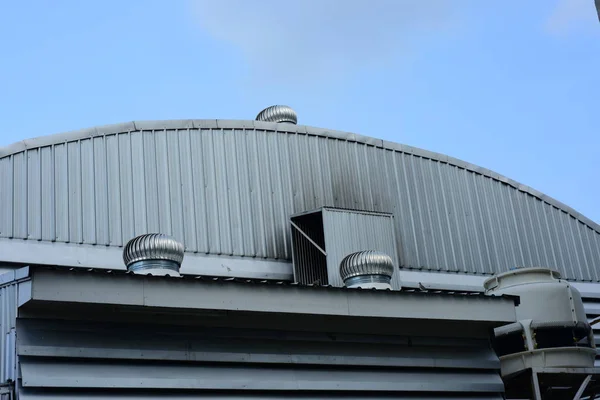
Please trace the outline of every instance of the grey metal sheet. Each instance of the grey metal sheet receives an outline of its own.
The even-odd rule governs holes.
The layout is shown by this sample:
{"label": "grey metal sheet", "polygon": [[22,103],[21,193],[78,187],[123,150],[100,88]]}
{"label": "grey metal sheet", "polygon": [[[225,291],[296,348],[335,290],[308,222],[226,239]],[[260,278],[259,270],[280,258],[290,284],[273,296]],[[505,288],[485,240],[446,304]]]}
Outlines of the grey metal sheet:
{"label": "grey metal sheet", "polygon": [[7,238],[13,237],[13,218],[14,212],[13,208],[14,192],[14,169],[13,165],[14,159],[11,155],[0,159],[0,187],[2,188],[0,191],[0,204],[2,205],[0,208],[0,237]]}
{"label": "grey metal sheet", "polygon": [[365,213],[337,209],[325,208],[322,211],[325,240],[325,246],[327,254],[327,266],[330,285],[337,286],[344,285],[339,273],[340,263],[344,257],[351,253],[366,250],[374,250],[383,252],[391,257],[396,270],[392,277],[392,288],[400,289],[401,285],[397,269],[399,264],[397,252],[394,228],[394,221],[392,215]]}
{"label": "grey metal sheet", "polygon": [[[84,266],[102,269],[115,270],[126,270],[122,257],[122,248],[114,246],[98,246],[66,243],[61,245],[42,241],[17,241],[0,238],[0,253],[4,262],[59,265],[70,267],[79,267]],[[182,274],[191,275],[202,275],[228,277],[255,278],[277,280],[292,280],[292,264],[285,260],[260,259],[245,257],[230,257],[207,254],[189,253],[185,257],[181,270]]]}
{"label": "grey metal sheet", "polygon": [[16,322],[18,303],[18,286],[15,282],[0,286],[0,384],[6,383],[9,380],[15,381],[17,377],[16,338]]}
{"label": "grey metal sheet", "polygon": [[[100,391],[88,391],[80,392],[62,391],[50,392],[46,390],[39,391],[22,389],[19,398],[23,400],[60,400],[64,399],[73,400],[104,399],[108,397],[112,400],[155,400],[174,399],[197,400],[306,400],[307,396],[303,394],[274,394],[266,392],[237,394],[214,393],[210,394],[177,392],[161,393],[134,392],[130,390],[121,392],[110,391],[110,395]],[[385,394],[363,393],[365,394],[345,393],[334,397],[341,400],[389,400],[390,396]],[[402,395],[402,400],[433,400],[456,399],[456,394],[438,394],[431,396],[424,396]],[[504,398],[501,394],[488,394],[467,395],[469,400],[500,400]],[[332,396],[328,394],[312,394],[308,397],[312,400],[331,400]]]}
{"label": "grey metal sheet", "polygon": [[497,370],[501,365],[486,339],[467,338],[459,339],[372,335],[354,335],[339,333],[284,332],[280,331],[237,329],[206,329],[140,325],[89,323],[25,319],[17,321],[18,339],[17,346],[19,357],[51,357],[85,359],[137,360],[169,362],[268,364],[320,365],[333,367],[352,366],[398,368],[428,368],[483,369]]}
{"label": "grey metal sheet", "polygon": [[401,145],[371,146],[372,139],[319,129],[306,136],[306,128],[252,122],[178,121],[118,125],[28,141],[4,150],[0,163],[0,236],[8,238],[77,243],[118,247],[137,234],[160,230],[184,241],[187,252],[287,260],[291,259],[288,215],[324,206],[394,212],[399,264],[404,268],[482,274],[504,271],[514,266],[547,266],[559,269],[567,278],[582,281],[598,281],[600,260],[600,227],[569,208],[534,191],[490,173],[457,168],[459,162],[437,155]]}
{"label": "grey metal sheet", "polygon": [[363,318],[379,317],[401,319],[430,319],[471,322],[482,322],[494,325],[515,321],[514,299],[510,298],[485,296],[452,296],[448,294],[416,293],[405,291],[349,290],[324,288],[320,290],[296,286],[274,285],[246,285],[233,282],[206,282],[184,279],[130,275],[126,276],[101,273],[67,272],[56,270],[37,269],[32,272],[33,289],[32,299],[37,301],[138,306],[206,310],[223,310],[249,312],[343,316]]}
{"label": "grey metal sheet", "polygon": [[323,391],[408,392],[438,392],[453,393],[475,392],[484,393],[489,392],[496,393],[504,391],[504,386],[497,371],[467,371],[436,369],[432,370],[380,370],[363,368],[341,369],[302,368],[298,366],[288,368],[257,365],[247,366],[220,364],[215,365],[179,364],[159,364],[115,362],[107,363],[92,360],[80,361],[60,359],[31,359],[22,357],[21,362],[22,386],[26,388],[92,388],[153,389],[188,390],[193,389],[216,390]]}

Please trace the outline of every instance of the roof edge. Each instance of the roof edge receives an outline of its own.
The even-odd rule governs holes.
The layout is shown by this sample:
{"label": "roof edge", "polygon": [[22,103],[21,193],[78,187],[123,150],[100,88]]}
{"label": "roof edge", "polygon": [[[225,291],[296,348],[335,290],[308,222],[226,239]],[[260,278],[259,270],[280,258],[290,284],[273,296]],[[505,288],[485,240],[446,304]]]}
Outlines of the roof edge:
{"label": "roof edge", "polygon": [[[424,310],[428,310],[428,319],[484,323],[497,326],[497,322],[508,323],[515,321],[515,297],[491,296],[480,293],[457,294],[432,292],[356,289],[260,283],[254,284],[240,280],[203,279],[128,274],[99,272],[59,268],[53,269],[33,267],[31,274],[33,282],[32,300],[41,302],[136,306],[212,311],[276,313],[306,315],[336,316],[358,318],[386,318],[398,320],[421,318]],[[56,291],[57,282],[80,289]],[[265,308],[265,295],[272,299]],[[453,296],[454,301],[448,302],[448,296]],[[397,296],[404,299],[400,302],[396,301]],[[173,285],[170,291],[167,285]]]}
{"label": "roof edge", "polygon": [[257,129],[287,133],[294,133],[325,137],[360,143],[389,150],[396,151],[449,164],[504,183],[522,192],[527,193],[575,218],[600,234],[600,225],[569,206],[545,194],[493,171],[441,153],[433,152],[415,147],[353,133],[293,124],[267,122],[250,120],[192,119],[182,120],[159,120],[135,121],[99,126],[23,140],[0,148],[0,159],[26,150],[49,146],[56,144],[97,137],[135,131],[181,129]]}

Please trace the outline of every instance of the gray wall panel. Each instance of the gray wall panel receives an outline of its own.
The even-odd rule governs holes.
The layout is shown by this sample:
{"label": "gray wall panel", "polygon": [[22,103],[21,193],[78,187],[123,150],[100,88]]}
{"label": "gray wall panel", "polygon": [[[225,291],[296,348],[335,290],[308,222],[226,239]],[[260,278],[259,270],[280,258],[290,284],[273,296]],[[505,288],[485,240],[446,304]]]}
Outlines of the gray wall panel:
{"label": "gray wall panel", "polygon": [[[63,199],[68,201],[68,241],[75,243],[83,243],[82,198],[84,190],[82,190],[82,167],[81,163],[82,151],[80,141],[67,143],[67,169],[66,173],[68,178],[67,183],[67,196]],[[90,162],[86,158],[85,162]]]}
{"label": "gray wall panel", "polygon": [[41,220],[41,239],[45,241],[51,241],[55,239],[55,234],[56,230],[55,223],[55,185],[54,176],[55,172],[53,146],[49,146],[40,149],[41,153],[40,165],[41,193],[41,199],[40,200],[41,206],[40,218]]}
{"label": "gray wall panel", "polygon": [[172,234],[185,243],[187,252],[192,252],[290,260],[289,215],[323,206],[329,206],[395,213],[397,245],[401,264],[404,268],[487,274],[519,266],[545,266],[556,268],[575,281],[600,280],[600,236],[598,226],[567,207],[540,194],[544,201],[532,190],[480,168],[456,161],[467,169],[444,162],[445,157],[404,146],[386,143],[387,149],[365,144],[372,142],[358,136],[333,133],[304,135],[300,126],[289,132],[244,128],[231,122],[219,121],[219,129],[214,122],[181,121],[183,129],[172,129],[178,125],[142,124],[147,130],[122,131],[103,134],[91,130],[86,136],[68,135],[51,145],[49,139],[36,139],[23,149],[0,159],[0,236],[24,239],[120,246],[135,235],[159,231]]}
{"label": "gray wall panel", "polygon": [[[325,248],[327,253],[327,265],[329,284],[340,287],[344,285],[339,272],[339,264],[345,256],[353,252],[371,249],[383,252],[391,257],[394,265],[399,265],[394,232],[394,218],[389,215],[376,215],[364,213],[350,212],[333,209],[322,209]],[[392,277],[392,288],[398,288],[402,287],[397,272]]]}
{"label": "gray wall panel", "polygon": [[15,381],[17,376],[16,345],[16,325],[17,309],[18,287],[15,283],[0,287],[0,308],[1,306],[0,318],[0,383],[5,383],[9,380]]}
{"label": "gray wall panel", "polygon": [[109,388],[112,395],[126,389],[162,389],[183,390],[198,394],[216,390],[256,391],[266,397],[281,390],[326,392],[330,396],[363,392],[370,397],[374,392],[387,391],[403,398],[413,392],[419,392],[426,398],[443,398],[451,393],[458,397],[474,393],[501,394],[504,389],[499,373],[499,361],[485,338],[454,339],[442,337],[361,335],[220,328],[192,328],[186,327],[65,321],[22,319],[16,324],[19,330],[18,345],[23,388],[39,388],[48,393],[75,388],[94,389],[96,393]]}
{"label": "gray wall panel", "polygon": [[14,178],[13,173],[14,169],[12,156],[8,156],[0,159],[0,204],[2,205],[0,208],[0,237],[8,238],[13,236],[14,194],[14,189],[13,182]]}
{"label": "gray wall panel", "polygon": [[[306,400],[307,396],[303,394],[277,394],[262,392],[238,394],[216,393],[207,394],[203,393],[170,392],[166,394],[161,392],[157,393],[139,393],[130,391],[119,392],[111,391],[109,395],[111,400],[163,400],[167,399],[196,400]],[[53,392],[46,390],[41,391],[21,389],[19,399],[24,400],[61,400],[66,399],[70,400],[107,399],[107,393],[95,391],[75,392],[67,391],[57,391]],[[365,394],[347,393],[334,397],[341,400],[389,400],[390,396],[386,394],[363,393]],[[401,396],[402,400],[432,400],[457,399],[454,394],[441,394],[431,396],[411,395]],[[505,398],[500,394],[488,394],[467,395],[469,400],[501,400]],[[310,394],[310,400],[331,400],[331,394]],[[6,400],[11,399],[6,396]]]}
{"label": "gray wall panel", "polygon": [[28,225],[28,213],[27,202],[28,194],[27,171],[27,164],[26,153],[18,153],[13,156],[13,166],[14,170],[13,185],[14,190],[13,205],[14,214],[13,219],[13,234],[15,238],[27,239],[28,235],[27,229]]}
{"label": "gray wall panel", "polygon": [[42,200],[41,193],[41,166],[40,149],[33,149],[28,151],[26,156],[27,160],[27,179],[26,183],[27,187],[27,196],[26,200],[27,204],[27,239],[40,240],[41,238],[41,209]]}

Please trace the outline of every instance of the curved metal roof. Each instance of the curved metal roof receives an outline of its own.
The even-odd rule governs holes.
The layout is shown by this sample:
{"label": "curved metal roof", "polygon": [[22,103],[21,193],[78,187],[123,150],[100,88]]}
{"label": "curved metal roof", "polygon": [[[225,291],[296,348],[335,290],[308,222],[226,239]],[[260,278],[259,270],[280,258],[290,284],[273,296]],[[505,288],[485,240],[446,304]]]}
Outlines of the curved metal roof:
{"label": "curved metal roof", "polygon": [[49,135],[27,139],[0,148],[0,158],[29,149],[42,147],[77,140],[126,132],[151,130],[194,129],[256,129],[272,131],[283,133],[297,133],[346,140],[402,152],[450,164],[502,182],[519,190],[527,193],[569,214],[600,233],[600,225],[569,206],[545,194],[493,171],[450,156],[407,145],[397,143],[353,133],[307,126],[249,120],[188,119],[182,120],[135,121],[94,127],[63,133]]}
{"label": "curved metal roof", "polygon": [[[262,260],[267,272],[257,272],[255,263],[246,265],[242,276],[286,276],[290,255],[289,216],[324,206],[394,213],[401,268],[408,269],[485,274],[500,272],[515,266],[544,266],[554,268],[571,280],[600,281],[600,226],[571,208],[542,193],[489,170],[448,156],[356,134],[296,125],[254,121],[222,120],[176,120],[131,122],[30,139],[0,149],[0,239],[28,239],[25,243],[57,246],[54,254],[80,254],[74,247],[88,246],[90,256],[80,263],[81,255],[72,263],[91,267],[104,262],[101,252],[117,250],[134,236],[156,230],[173,236],[185,244],[187,265],[207,265],[202,255],[210,256],[215,268],[226,268],[220,259],[228,255],[237,266],[241,260]],[[13,245],[4,248],[13,253],[20,242],[13,241]]]}

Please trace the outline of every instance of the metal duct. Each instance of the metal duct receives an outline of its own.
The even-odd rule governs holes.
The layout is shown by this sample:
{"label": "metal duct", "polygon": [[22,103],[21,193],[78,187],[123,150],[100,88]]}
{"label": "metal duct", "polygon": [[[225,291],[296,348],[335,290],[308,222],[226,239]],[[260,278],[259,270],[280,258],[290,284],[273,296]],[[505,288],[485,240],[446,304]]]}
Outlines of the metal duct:
{"label": "metal duct", "polygon": [[138,274],[143,274],[179,276],[179,270],[184,257],[184,245],[168,235],[159,233],[152,233],[138,236],[130,240],[125,246],[123,252],[123,260],[127,267],[128,271]]}
{"label": "metal duct", "polygon": [[350,287],[372,288],[379,289],[391,289],[391,281],[394,271],[394,265],[391,257],[382,252],[371,250],[367,250],[349,254],[340,262],[340,274],[345,286]]}
{"label": "metal duct", "polygon": [[263,110],[257,115],[256,120],[259,121],[283,123],[297,124],[297,115],[295,111],[290,107],[285,105],[275,105],[267,108]]}

